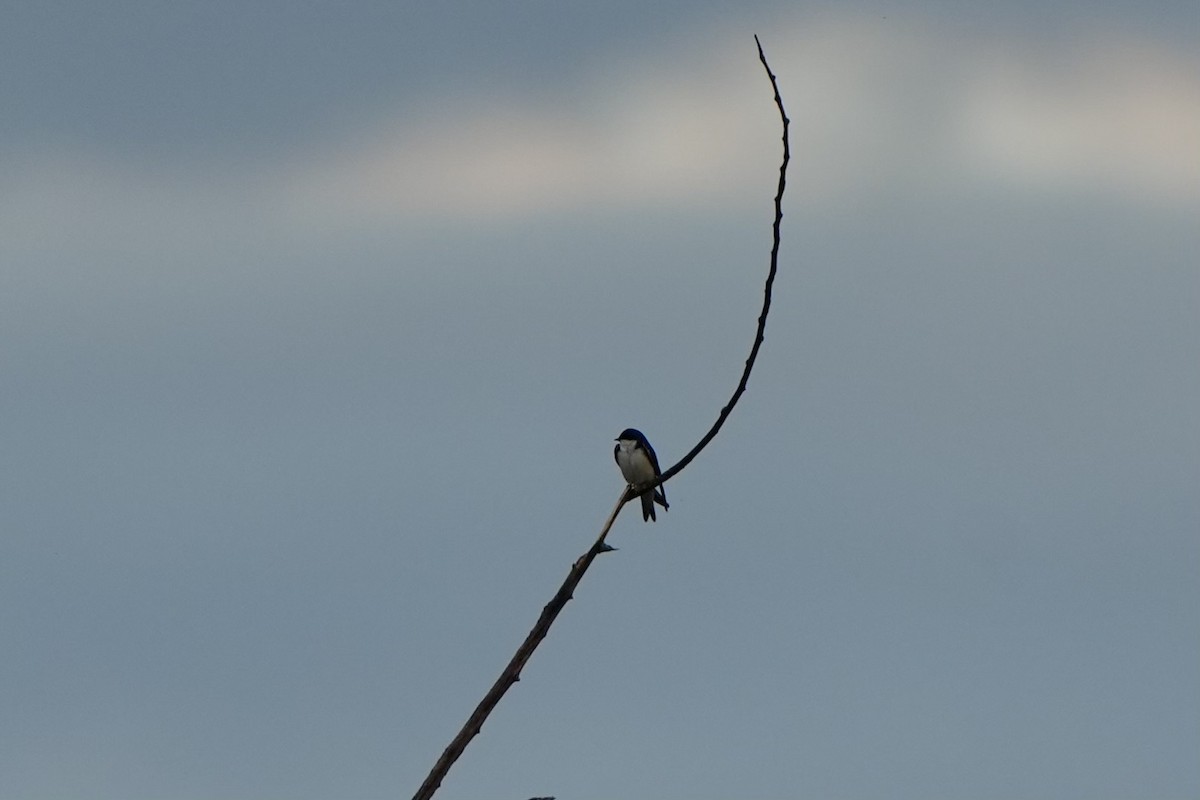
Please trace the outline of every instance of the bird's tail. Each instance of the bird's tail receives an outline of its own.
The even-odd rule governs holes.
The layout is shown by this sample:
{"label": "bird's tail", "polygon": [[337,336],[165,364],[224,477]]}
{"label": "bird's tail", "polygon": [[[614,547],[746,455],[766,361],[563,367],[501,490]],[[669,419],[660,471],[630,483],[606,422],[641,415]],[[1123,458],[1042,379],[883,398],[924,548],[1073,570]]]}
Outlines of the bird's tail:
{"label": "bird's tail", "polygon": [[640,497],[644,521],[657,521],[654,505],[656,502],[666,510],[670,508],[666,500],[665,494],[657,489],[643,493]]}
{"label": "bird's tail", "polygon": [[654,507],[654,502],[658,493],[653,491],[649,491],[642,494],[640,497],[644,521],[656,520],[656,515]]}

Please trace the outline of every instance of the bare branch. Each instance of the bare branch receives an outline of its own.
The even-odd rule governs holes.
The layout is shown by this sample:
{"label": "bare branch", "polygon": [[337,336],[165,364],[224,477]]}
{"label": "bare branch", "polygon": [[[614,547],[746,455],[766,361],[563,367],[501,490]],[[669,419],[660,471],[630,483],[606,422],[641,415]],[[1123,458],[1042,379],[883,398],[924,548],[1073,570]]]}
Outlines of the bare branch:
{"label": "bare branch", "polygon": [[[769,272],[765,282],[763,303],[757,326],[756,335],[739,383],[726,406],[722,409],[715,423],[700,441],[676,464],[664,472],[659,480],[652,485],[660,485],[684,469],[708,444],[717,434],[747,387],[749,378],[760,348],[765,338],[765,329],[772,297],[773,284],[776,277],[782,219],[782,202],[786,184],[786,171],[790,160],[789,129],[790,121],[786,114],[775,75],[771,70],[756,34],[755,39],[760,60],[770,80],[782,123],[782,139],[783,151],[774,203],[773,242],[771,251]],[[649,486],[639,487],[634,496],[645,491]]]}
{"label": "bare branch", "polygon": [[[573,564],[565,580],[549,603],[545,606],[535,625],[494,684],[443,753],[415,795],[413,800],[427,800],[433,796],[448,772],[472,738],[479,733],[484,722],[509,688],[519,680],[521,670],[548,632],[551,625],[573,595],[574,590],[597,555],[614,549],[604,541],[623,505],[650,487],[626,486],[591,548]],[[758,320],[756,336],[740,381],[730,400],[722,410],[713,426],[693,449],[656,481],[655,486],[680,473],[715,436],[746,389],[751,371],[764,338],[780,244],[780,231],[786,171],[790,156],[787,118],[776,81],[756,36],[759,56],[771,82],[783,125],[783,154],[776,196],[770,268],[765,285],[763,306]]]}
{"label": "bare branch", "polygon": [[422,785],[414,796],[414,800],[426,800],[433,795],[450,769],[472,738],[480,732],[483,723],[513,683],[517,682],[522,668],[545,636],[558,614],[572,597],[575,588],[597,555],[614,549],[605,543],[604,539],[626,501],[623,491],[593,546],[572,565],[567,577],[553,598],[544,608],[535,625],[491,688],[438,760]]}

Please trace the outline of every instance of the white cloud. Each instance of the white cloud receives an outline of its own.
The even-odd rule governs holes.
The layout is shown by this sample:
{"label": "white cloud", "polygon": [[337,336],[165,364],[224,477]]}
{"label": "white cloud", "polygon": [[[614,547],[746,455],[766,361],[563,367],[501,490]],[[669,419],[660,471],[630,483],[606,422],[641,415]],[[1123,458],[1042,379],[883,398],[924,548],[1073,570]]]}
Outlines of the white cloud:
{"label": "white cloud", "polygon": [[[876,20],[850,20],[772,30],[766,44],[793,122],[793,177],[810,203],[844,205],[891,190],[981,182],[1013,190],[1102,190],[1131,200],[1195,201],[1200,190],[1200,60],[1145,43],[1094,40],[1062,53],[1032,53],[1025,44],[967,41]],[[707,32],[663,48],[640,62],[600,66],[595,81],[564,107],[538,107],[520,98],[484,110],[465,98],[458,113],[415,131],[402,125],[382,132],[375,144],[297,175],[296,192],[314,213],[336,208],[360,217],[394,218],[408,214],[494,216],[612,205],[682,205],[730,208],[745,203],[760,204],[778,159],[778,120],[751,41],[741,31]]]}
{"label": "white cloud", "polygon": [[[314,165],[296,170],[287,186],[299,212],[321,215],[331,208],[355,217],[384,219],[407,215],[502,217],[561,209],[624,205],[682,205],[717,202],[744,178],[740,171],[776,139],[770,132],[776,120],[765,80],[754,57],[753,42],[742,42],[740,71],[722,72],[729,59],[646,64],[636,75],[621,67],[622,78],[609,82],[601,76],[568,101],[550,108],[518,96],[481,102],[466,95],[450,110],[428,115],[418,110],[404,116],[426,119],[417,125],[401,121],[382,127],[366,146],[352,148]],[[772,149],[767,160],[778,158]]]}
{"label": "white cloud", "polygon": [[[15,166],[13,155],[0,161],[0,230],[10,246],[35,246],[68,238],[156,238],[177,243],[217,236],[306,237],[431,219],[498,220],[556,210],[676,206],[733,209],[766,203],[778,160],[778,119],[748,30],[709,28],[667,43],[635,62],[623,57],[596,66],[591,80],[554,105],[517,95],[481,101],[468,93],[432,108],[405,108],[401,119],[376,123],[351,142],[319,144],[281,164],[221,166],[200,174],[52,156]],[[1151,42],[1096,41],[1039,53],[1017,42],[982,42],[885,20],[847,19],[761,28],[793,122],[793,201],[838,208],[890,191],[984,182],[1019,191],[1098,189],[1140,201],[1195,202],[1200,192],[1200,61]]]}
{"label": "white cloud", "polygon": [[1194,201],[1200,197],[1200,61],[1136,42],[1097,42],[1068,58],[1058,57],[1037,63],[994,55],[975,68],[979,74],[962,106],[961,129],[965,159],[985,174],[1000,180],[1042,188],[1062,187],[1103,190],[1169,200]]}

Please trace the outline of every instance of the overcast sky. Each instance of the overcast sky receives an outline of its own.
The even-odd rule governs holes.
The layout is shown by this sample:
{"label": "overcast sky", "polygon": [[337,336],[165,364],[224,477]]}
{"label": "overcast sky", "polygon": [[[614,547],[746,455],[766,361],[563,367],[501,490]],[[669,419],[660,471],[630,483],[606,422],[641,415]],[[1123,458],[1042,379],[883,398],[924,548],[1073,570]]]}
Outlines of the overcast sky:
{"label": "overcast sky", "polygon": [[752,39],[760,35],[794,123],[776,301],[751,386],[720,435],[668,488],[672,509],[648,525],[629,507],[554,629],[444,784],[439,798],[733,798],[1178,800],[1200,796],[1200,19],[1195,2],[921,3],[63,3],[4,3],[0,64],[0,798],[19,800],[366,800],[410,796],[516,648],[623,490],[611,442],[625,426],[645,430],[666,468],[698,441],[732,392],[753,336],[768,256],[780,126]]}

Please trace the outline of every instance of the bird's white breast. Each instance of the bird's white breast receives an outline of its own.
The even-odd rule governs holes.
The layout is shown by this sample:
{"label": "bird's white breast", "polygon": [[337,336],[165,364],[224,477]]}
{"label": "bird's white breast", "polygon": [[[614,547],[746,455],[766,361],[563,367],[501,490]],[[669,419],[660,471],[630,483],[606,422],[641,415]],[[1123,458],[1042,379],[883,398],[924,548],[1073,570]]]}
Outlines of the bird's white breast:
{"label": "bird's white breast", "polygon": [[645,451],[636,447],[637,443],[632,440],[620,440],[616,456],[617,463],[627,482],[634,484],[640,484],[650,481],[655,477],[653,467]]}

